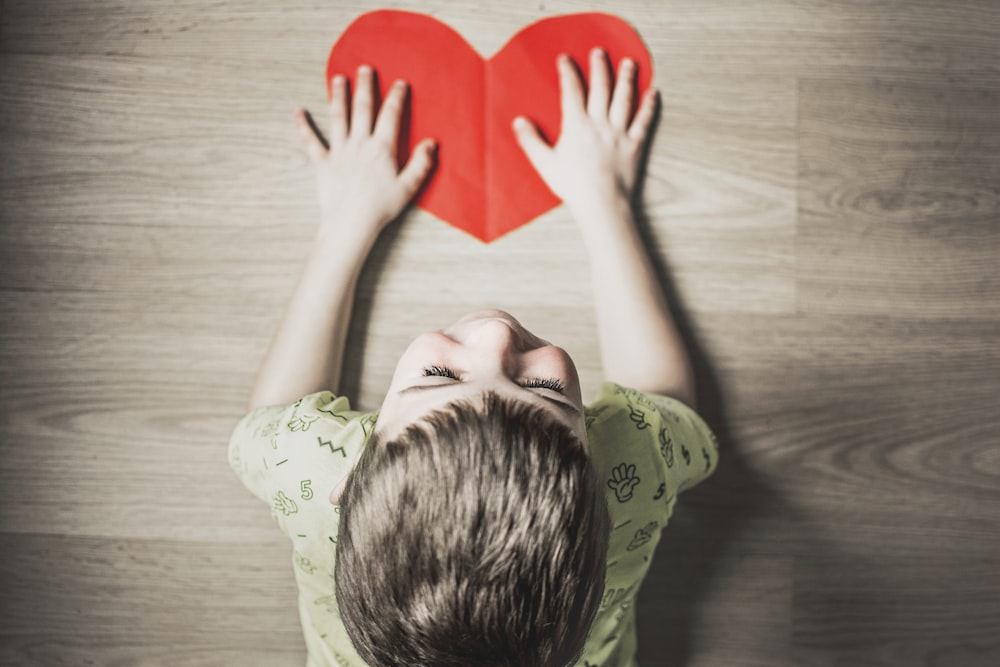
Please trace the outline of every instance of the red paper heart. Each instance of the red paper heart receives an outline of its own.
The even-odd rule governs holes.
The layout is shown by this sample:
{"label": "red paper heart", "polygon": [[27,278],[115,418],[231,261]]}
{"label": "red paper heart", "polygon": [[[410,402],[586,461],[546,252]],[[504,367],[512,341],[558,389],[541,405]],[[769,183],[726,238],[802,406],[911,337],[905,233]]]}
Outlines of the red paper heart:
{"label": "red paper heart", "polygon": [[362,15],[349,26],[333,46],[327,64],[327,85],[335,72],[351,76],[362,63],[376,68],[381,96],[396,78],[410,82],[412,112],[401,134],[401,156],[409,155],[414,144],[428,136],[439,143],[436,170],[415,204],[487,243],[525,224],[560,203],[536,173],[515,141],[510,122],[520,114],[532,119],[551,142],[558,138],[560,121],[559,92],[555,61],[558,54],[567,52],[587,76],[590,49],[597,45],[606,49],[613,64],[627,56],[638,62],[638,90],[647,88],[652,77],[652,59],[636,32],[620,18],[600,13],[573,14],[541,20],[522,29],[491,58],[485,61],[457,32],[432,17],[412,12],[381,10]]}

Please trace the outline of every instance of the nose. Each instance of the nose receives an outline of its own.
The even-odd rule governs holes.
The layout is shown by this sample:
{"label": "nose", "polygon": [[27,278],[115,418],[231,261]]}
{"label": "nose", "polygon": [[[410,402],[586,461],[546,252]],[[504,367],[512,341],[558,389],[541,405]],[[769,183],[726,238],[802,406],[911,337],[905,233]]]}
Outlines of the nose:
{"label": "nose", "polygon": [[497,364],[505,369],[509,368],[518,353],[523,352],[527,345],[521,334],[507,323],[499,319],[486,319],[478,323],[467,339],[467,344],[475,348],[484,356],[484,360],[496,360]]}

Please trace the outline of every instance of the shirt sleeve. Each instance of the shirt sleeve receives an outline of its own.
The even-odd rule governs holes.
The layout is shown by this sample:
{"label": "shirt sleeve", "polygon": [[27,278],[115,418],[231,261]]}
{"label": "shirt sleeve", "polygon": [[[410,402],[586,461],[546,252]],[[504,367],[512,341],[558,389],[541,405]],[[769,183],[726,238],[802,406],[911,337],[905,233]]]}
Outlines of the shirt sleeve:
{"label": "shirt sleeve", "polygon": [[347,398],[325,391],[309,395],[292,404],[262,407],[254,410],[242,418],[231,435],[228,450],[229,463],[244,485],[263,502],[271,504],[276,493],[286,485],[289,471],[312,467],[321,471],[328,484],[335,484],[348,475],[355,463],[375,424],[377,413],[368,413],[352,410]]}
{"label": "shirt sleeve", "polygon": [[718,463],[718,442],[714,434],[697,412],[682,402],[666,396],[645,393],[613,383],[604,383],[594,404],[590,407],[590,411],[610,410],[625,413],[628,420],[620,419],[621,427],[628,434],[623,437],[645,440],[658,451],[665,467],[666,483],[675,495],[695,486],[713,473]]}

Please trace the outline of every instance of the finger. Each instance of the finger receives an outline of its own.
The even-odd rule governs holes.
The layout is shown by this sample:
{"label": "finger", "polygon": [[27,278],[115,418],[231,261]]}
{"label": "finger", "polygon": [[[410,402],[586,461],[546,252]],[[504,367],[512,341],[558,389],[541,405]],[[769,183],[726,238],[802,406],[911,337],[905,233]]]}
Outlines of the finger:
{"label": "finger", "polygon": [[433,165],[436,148],[436,142],[431,139],[425,139],[416,147],[400,173],[398,179],[407,203],[414,197],[429,174]]}
{"label": "finger", "polygon": [[588,113],[594,120],[601,120],[607,118],[610,95],[610,79],[607,57],[603,49],[593,48],[590,54],[590,77],[587,98],[587,107]]}
{"label": "finger", "polygon": [[375,124],[374,135],[385,141],[394,152],[397,142],[407,89],[406,83],[400,80],[394,83],[381,107]]}
{"label": "finger", "polygon": [[373,86],[374,82],[374,75],[370,66],[363,65],[358,68],[352,108],[350,135],[368,137],[372,130],[374,98]]}
{"label": "finger", "polygon": [[628,128],[628,123],[632,108],[634,97],[634,80],[636,69],[635,61],[625,58],[620,62],[609,113],[609,119],[612,126],[616,129],[624,131]]}
{"label": "finger", "polygon": [[519,116],[513,121],[513,127],[518,144],[536,171],[540,174],[547,172],[546,166],[550,158],[552,150],[541,135],[536,125],[527,119]]}
{"label": "finger", "polygon": [[345,76],[338,74],[331,79],[331,96],[329,108],[330,122],[330,141],[335,145],[340,144],[347,136],[349,121],[347,109],[348,92],[347,80]]}
{"label": "finger", "polygon": [[585,107],[585,98],[583,86],[575,65],[570,57],[562,53],[557,60],[557,64],[561,97],[561,112],[564,119],[579,114]]}
{"label": "finger", "polygon": [[638,143],[644,142],[646,140],[655,115],[658,99],[658,95],[655,89],[651,88],[644,94],[632,123],[628,130],[628,134],[629,138]]}
{"label": "finger", "polygon": [[320,137],[309,116],[308,112],[303,109],[298,109],[293,116],[300,135],[305,150],[311,162],[316,165],[327,155],[327,148],[321,136]]}

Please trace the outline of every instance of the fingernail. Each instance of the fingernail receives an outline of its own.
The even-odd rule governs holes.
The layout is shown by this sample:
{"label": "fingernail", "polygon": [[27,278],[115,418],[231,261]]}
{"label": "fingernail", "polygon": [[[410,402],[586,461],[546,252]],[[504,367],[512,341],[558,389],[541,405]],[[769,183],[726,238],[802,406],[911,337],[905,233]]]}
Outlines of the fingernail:
{"label": "fingernail", "polygon": [[359,66],[358,71],[359,75],[366,75],[370,74],[372,70],[370,66],[366,65],[363,65]]}
{"label": "fingernail", "polygon": [[621,64],[622,68],[629,70],[635,67],[635,62],[629,58],[624,58]]}
{"label": "fingernail", "polygon": [[341,86],[345,84],[345,79],[344,75],[340,74],[335,74],[332,79],[331,82],[333,86]]}

